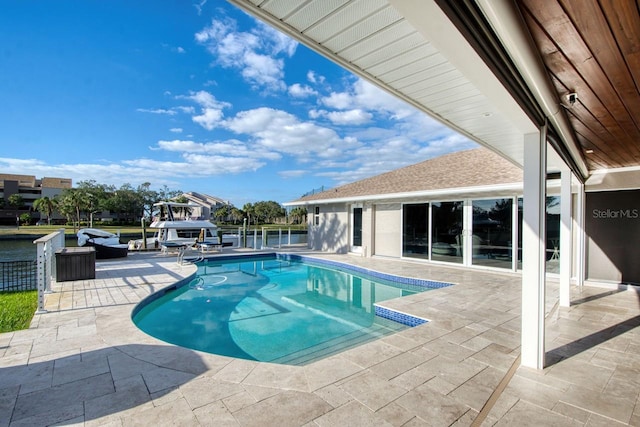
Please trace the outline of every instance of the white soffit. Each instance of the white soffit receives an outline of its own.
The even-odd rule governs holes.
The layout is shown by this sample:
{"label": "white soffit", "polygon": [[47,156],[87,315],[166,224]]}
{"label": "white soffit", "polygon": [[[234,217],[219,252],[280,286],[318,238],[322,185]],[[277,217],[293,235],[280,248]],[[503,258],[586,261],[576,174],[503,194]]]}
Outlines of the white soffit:
{"label": "white soffit", "polygon": [[250,0],[229,0],[235,4],[353,72],[415,106],[450,127],[518,164],[523,165],[523,134],[537,132],[535,126],[440,9],[433,0]]}

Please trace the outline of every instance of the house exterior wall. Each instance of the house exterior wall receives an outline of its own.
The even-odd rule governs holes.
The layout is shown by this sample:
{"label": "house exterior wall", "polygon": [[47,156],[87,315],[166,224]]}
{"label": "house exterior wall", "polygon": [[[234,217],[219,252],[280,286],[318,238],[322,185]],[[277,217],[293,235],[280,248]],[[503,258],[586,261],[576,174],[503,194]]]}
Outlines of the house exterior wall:
{"label": "house exterior wall", "polygon": [[637,259],[637,245],[640,240],[640,190],[627,190],[625,191],[591,192],[586,194],[585,231],[587,236],[586,265],[587,269],[586,280],[600,282],[629,283],[640,284],[640,264]]}
{"label": "house exterior wall", "polygon": [[399,202],[394,204],[379,204],[375,205],[374,231],[374,243],[372,255],[376,255],[394,257],[401,257],[401,252],[402,224],[401,205]]}
{"label": "house exterior wall", "polygon": [[[341,203],[339,204],[334,204],[311,206],[308,218],[308,245],[310,249],[329,252],[340,253],[347,253],[349,250],[349,219],[350,213],[348,205]],[[316,216],[316,209],[319,211]]]}

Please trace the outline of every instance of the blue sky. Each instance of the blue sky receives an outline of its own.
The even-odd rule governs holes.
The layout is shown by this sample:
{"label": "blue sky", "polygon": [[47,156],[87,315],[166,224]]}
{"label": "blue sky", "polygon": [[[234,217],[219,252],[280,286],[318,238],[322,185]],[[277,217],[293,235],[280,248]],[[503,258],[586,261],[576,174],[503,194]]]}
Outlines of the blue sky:
{"label": "blue sky", "polygon": [[249,16],[225,1],[62,1],[3,0],[0,23],[0,172],[88,180],[112,185],[151,183],[153,188],[161,187],[206,193],[228,200],[237,206],[263,200],[290,201],[315,188],[340,185],[447,153],[476,146],[472,142],[303,46]]}

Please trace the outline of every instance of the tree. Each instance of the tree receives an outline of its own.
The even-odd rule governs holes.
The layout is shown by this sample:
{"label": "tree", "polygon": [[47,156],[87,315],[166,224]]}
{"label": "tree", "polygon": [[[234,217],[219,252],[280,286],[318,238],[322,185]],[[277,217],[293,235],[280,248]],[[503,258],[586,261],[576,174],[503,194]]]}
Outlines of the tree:
{"label": "tree", "polygon": [[31,219],[31,217],[29,213],[24,213],[19,216],[20,222],[24,225],[29,225],[29,223]]}
{"label": "tree", "polygon": [[65,189],[61,196],[61,205],[62,207],[61,212],[65,213],[67,216],[75,214],[73,219],[74,225],[74,231],[77,231],[76,223],[79,226],[81,217],[81,212],[86,212],[91,206],[90,198],[87,191],[77,188],[73,188],[69,189]]}
{"label": "tree", "polygon": [[256,222],[259,221],[263,223],[272,223],[278,218],[282,217],[286,215],[286,211],[281,205],[274,201],[261,201],[253,204],[253,212]]}
{"label": "tree", "polygon": [[292,220],[294,224],[299,224],[304,223],[306,222],[307,210],[305,207],[295,207],[290,211],[289,215]]}
{"label": "tree", "polygon": [[[187,217],[192,214],[192,208],[184,206],[178,206],[173,208],[174,212],[186,218]],[[176,203],[187,204],[189,201],[186,197],[181,195],[182,196],[175,197],[174,200]]]}
{"label": "tree", "polygon": [[9,205],[13,207],[15,209],[20,209],[24,204],[24,200],[22,196],[18,194],[13,194],[9,196],[8,201]]}
{"label": "tree", "polygon": [[138,198],[139,197],[142,204],[142,212],[139,213],[144,217],[152,218],[153,213],[153,204],[161,200],[158,192],[150,189],[151,184],[149,182],[145,182],[137,187]]}
{"label": "tree", "polygon": [[217,221],[222,222],[227,220],[231,213],[231,207],[228,205],[223,205],[214,211],[214,217]]}
{"label": "tree", "polygon": [[234,206],[231,210],[230,214],[231,218],[235,224],[239,221],[243,220],[245,216],[244,212],[241,210],[235,207]]}
{"label": "tree", "polygon": [[254,218],[254,224],[256,224],[255,220],[254,211],[254,207],[252,203],[246,203],[243,207],[243,209],[242,209],[245,213],[248,219],[248,226],[250,226],[252,217]]}
{"label": "tree", "polygon": [[45,196],[34,201],[33,208],[40,213],[44,213],[47,217],[47,224],[51,226],[51,217],[56,207],[56,200]]}

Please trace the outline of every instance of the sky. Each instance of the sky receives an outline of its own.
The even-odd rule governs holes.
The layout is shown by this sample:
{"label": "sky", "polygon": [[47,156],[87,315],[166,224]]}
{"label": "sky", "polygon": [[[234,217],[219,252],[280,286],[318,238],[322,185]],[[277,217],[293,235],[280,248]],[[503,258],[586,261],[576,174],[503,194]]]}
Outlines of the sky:
{"label": "sky", "polygon": [[85,1],[0,0],[0,173],[72,178],[74,183],[90,180],[118,187],[126,183],[135,187],[148,181],[152,188],[200,192],[222,198],[237,206],[267,200],[289,202],[314,189],[335,187],[454,151],[477,147],[474,143],[371,84],[222,0],[172,1],[139,0]]}

